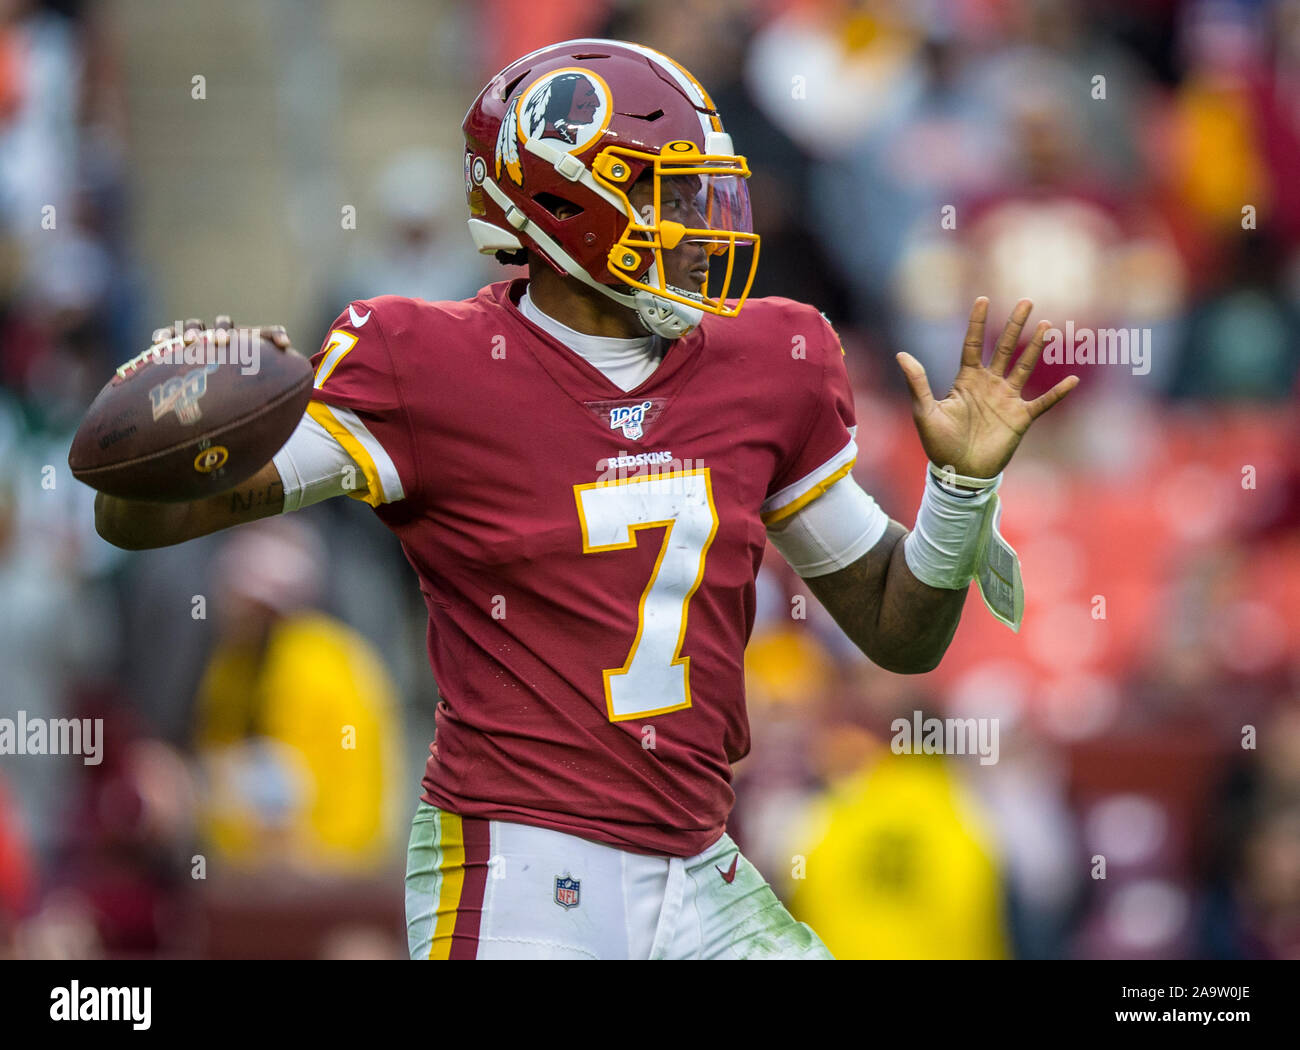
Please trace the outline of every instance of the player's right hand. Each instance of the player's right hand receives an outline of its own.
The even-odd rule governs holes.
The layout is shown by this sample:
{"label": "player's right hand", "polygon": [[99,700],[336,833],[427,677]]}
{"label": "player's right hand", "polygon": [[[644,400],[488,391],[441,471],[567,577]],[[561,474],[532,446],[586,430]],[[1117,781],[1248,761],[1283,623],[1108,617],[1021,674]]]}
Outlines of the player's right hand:
{"label": "player's right hand", "polygon": [[[180,336],[185,345],[205,336],[215,337],[214,333],[235,331],[244,326],[235,326],[229,315],[217,315],[211,328],[207,327],[201,319],[193,318],[185,320],[182,326]],[[291,353],[299,353],[292,346],[291,341],[284,327],[279,324],[258,328],[260,335],[269,340],[280,350]],[[177,335],[174,324],[154,329],[151,342],[155,344],[175,339]]]}

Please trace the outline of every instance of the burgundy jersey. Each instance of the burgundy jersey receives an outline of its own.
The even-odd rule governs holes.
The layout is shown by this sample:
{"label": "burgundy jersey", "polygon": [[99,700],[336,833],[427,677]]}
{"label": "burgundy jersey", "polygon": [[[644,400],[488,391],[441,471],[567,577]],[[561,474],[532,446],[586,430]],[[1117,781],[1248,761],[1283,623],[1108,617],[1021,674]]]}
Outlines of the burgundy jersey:
{"label": "burgundy jersey", "polygon": [[427,648],[441,696],[423,787],[423,800],[466,816],[544,826],[641,853],[691,857],[719,839],[732,805],[731,766],[749,750],[742,656],[754,618],[755,578],[766,544],[765,525],[797,510],[850,470],[855,455],[853,402],[838,338],[815,308],[780,298],[750,300],[736,319],[707,317],[690,335],[670,343],[655,373],[624,393],[587,361],[524,318],[517,306],[525,281],[492,284],[467,302],[430,302],[387,296],[349,305],[317,355],[313,415],[343,442],[366,473],[366,499],[398,537],[420,580],[430,619]]}

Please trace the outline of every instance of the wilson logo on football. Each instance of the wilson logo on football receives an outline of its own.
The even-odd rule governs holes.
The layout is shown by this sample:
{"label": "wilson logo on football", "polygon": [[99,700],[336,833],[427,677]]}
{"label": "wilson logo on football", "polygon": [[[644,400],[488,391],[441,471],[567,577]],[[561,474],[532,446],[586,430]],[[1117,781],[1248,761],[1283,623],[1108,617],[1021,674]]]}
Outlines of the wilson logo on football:
{"label": "wilson logo on football", "polygon": [[609,88],[602,78],[593,72],[577,68],[565,68],[547,74],[536,81],[521,94],[502,122],[496,144],[496,177],[500,179],[503,166],[515,184],[522,185],[523,177],[519,151],[530,138],[556,140],[571,154],[579,154],[603,134],[613,114]]}
{"label": "wilson logo on football", "polygon": [[214,364],[197,368],[181,376],[175,376],[151,388],[149,393],[152,409],[152,415],[155,422],[170,411],[174,411],[179,422],[188,425],[196,424],[202,416],[198,402],[206,391],[207,373],[218,366]]}
{"label": "wilson logo on football", "polygon": [[229,458],[228,449],[223,446],[217,445],[200,451],[194,461],[194,469],[198,472],[206,474],[221,468]]}

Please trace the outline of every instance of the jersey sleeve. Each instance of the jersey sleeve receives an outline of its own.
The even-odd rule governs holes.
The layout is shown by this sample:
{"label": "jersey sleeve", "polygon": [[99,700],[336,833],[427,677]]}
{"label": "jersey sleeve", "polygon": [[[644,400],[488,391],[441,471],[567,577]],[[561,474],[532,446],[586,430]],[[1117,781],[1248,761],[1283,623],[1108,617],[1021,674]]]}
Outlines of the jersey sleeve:
{"label": "jersey sleeve", "polygon": [[781,464],[769,487],[760,511],[764,524],[770,526],[782,521],[819,497],[837,481],[850,473],[857,455],[854,401],[840,340],[823,315],[818,314],[813,334],[809,339],[808,354],[810,363],[821,362],[820,380],[813,393],[801,437]]}
{"label": "jersey sleeve", "polygon": [[822,495],[768,529],[768,539],[797,574],[804,579],[826,575],[848,567],[872,549],[884,535],[891,521],[871,496],[862,489],[850,474],[831,484]]}
{"label": "jersey sleeve", "polygon": [[312,396],[306,414],[343,448],[364,476],[365,484],[349,494],[376,507],[405,499],[415,488],[417,468],[411,425],[402,396],[396,368],[374,302],[354,302],[335,320],[320,350],[311,358],[315,370]]}
{"label": "jersey sleeve", "polygon": [[283,512],[289,513],[336,496],[351,494],[360,488],[364,477],[362,470],[346,449],[309,414],[304,414],[293,433],[273,458],[283,489]]}

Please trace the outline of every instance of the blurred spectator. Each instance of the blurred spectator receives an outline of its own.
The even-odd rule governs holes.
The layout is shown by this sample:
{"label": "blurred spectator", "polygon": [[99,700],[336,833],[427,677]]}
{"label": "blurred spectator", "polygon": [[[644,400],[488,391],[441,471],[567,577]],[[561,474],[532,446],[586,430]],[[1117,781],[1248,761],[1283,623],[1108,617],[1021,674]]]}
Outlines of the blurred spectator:
{"label": "blurred spectator", "polygon": [[1031,697],[1016,669],[988,665],[969,674],[950,694],[946,712],[950,717],[987,719],[998,728],[998,760],[987,765],[969,761],[959,765],[965,782],[986,809],[1003,873],[1007,931],[1011,954],[1018,958],[1063,958],[1069,955],[1069,938],[1084,884],[1083,851],[1076,819],[1069,804],[1070,772],[1068,757],[1033,720]]}
{"label": "blurred spectator", "polygon": [[204,830],[221,856],[242,867],[275,865],[355,872],[386,867],[394,847],[396,792],[405,789],[399,750],[399,712],[389,679],[375,651],[349,627],[311,609],[324,567],[317,537],[299,521],[272,518],[233,535],[219,556],[215,599],[218,641],[200,688],[194,737],[206,778]]}
{"label": "blurred spectator", "polygon": [[1098,179],[1080,123],[1073,117],[1063,86],[1047,81],[1031,96],[1013,100],[1008,117],[1009,169],[990,192],[955,203],[955,229],[942,229],[937,208],[905,241],[893,279],[904,341],[942,384],[956,371],[953,348],[960,344],[970,304],[977,294],[988,294],[999,313],[1005,313],[1022,296],[1035,301],[1034,319],[1049,319],[1057,329],[1149,329],[1149,351],[1140,367],[1135,359],[1095,369],[1044,354],[1024,394],[1033,397],[1071,373],[1082,375],[1085,398],[1133,393],[1154,395],[1171,383],[1176,362],[1178,322],[1184,303],[1184,267],[1158,213],[1148,201],[1121,194]]}
{"label": "blurred spectator", "polygon": [[0,5],[0,32],[4,104],[0,109],[0,220],[30,247],[48,234],[48,223],[43,228],[43,208],[51,207],[69,217],[77,160],[77,133],[80,75],[77,29],[75,22],[30,0],[4,0]]}
{"label": "blurred spectator", "polygon": [[1257,750],[1246,750],[1221,785],[1209,825],[1213,848],[1206,866],[1207,889],[1200,917],[1201,951],[1214,958],[1300,959],[1300,705],[1293,700],[1279,708],[1268,722],[1258,727]]}
{"label": "blurred spectator", "polygon": [[[22,711],[31,719],[68,718],[77,682],[98,672],[112,637],[112,616],[100,602],[101,594],[80,580],[75,555],[38,512],[57,500],[59,491],[47,492],[40,487],[41,466],[31,461],[27,448],[20,446],[6,449],[0,461],[0,650],[0,666],[4,666],[4,688],[0,695],[0,717],[17,719]],[[47,859],[61,838],[61,815],[75,783],[81,760],[74,757],[25,755],[0,758],[11,780],[14,798],[38,856]]]}
{"label": "blurred spectator", "polygon": [[35,859],[31,854],[23,818],[12,798],[4,777],[0,774],[0,958],[12,957],[16,952],[16,929],[36,902],[36,878]]}
{"label": "blurred spectator", "polygon": [[824,159],[813,172],[811,193],[817,230],[851,281],[856,300],[852,318],[860,326],[880,326],[890,281],[906,238],[915,227],[938,230],[941,206],[987,191],[1001,170],[1005,134],[987,97],[976,90],[965,49],[959,40],[936,29],[918,52],[915,61],[882,95],[883,114],[871,132],[850,138],[838,155]]}
{"label": "blurred spectator", "polygon": [[351,300],[393,295],[432,300],[457,300],[474,295],[482,285],[499,278],[500,267],[492,260],[476,255],[466,241],[463,212],[465,207],[463,196],[444,193],[446,167],[458,163],[456,157],[440,157],[433,149],[411,148],[392,158],[381,171],[371,194],[380,215],[381,230],[376,240],[367,244],[348,268],[328,308],[331,318]]}
{"label": "blurred spectator", "polygon": [[1239,231],[1224,237],[1217,276],[1219,287],[1190,312],[1186,328],[1186,345],[1171,391],[1177,397],[1197,399],[1281,401],[1292,400],[1300,372],[1300,297],[1284,285],[1282,245],[1267,231]]}
{"label": "blurred spectator", "polygon": [[30,954],[38,954],[37,945],[70,956],[142,957],[194,952],[198,936],[194,913],[195,789],[191,772],[182,756],[166,744],[147,738],[145,727],[111,689],[85,693],[75,712],[80,717],[102,720],[102,762],[85,768],[69,806],[57,824],[65,829],[41,909],[22,932]]}
{"label": "blurred spectator", "polygon": [[988,820],[976,800],[953,773],[950,761],[938,756],[893,754],[884,745],[858,774],[832,785],[800,823],[789,828],[802,867],[789,882],[792,914],[814,928],[837,958],[1005,958],[1009,953],[1001,897],[1001,873]]}
{"label": "blurred spectator", "polygon": [[772,119],[813,157],[830,158],[846,149],[880,119],[890,100],[890,89],[906,72],[920,42],[921,33],[902,3],[863,4],[847,0],[829,0],[823,3],[796,4],[767,22],[754,39],[747,61],[747,80],[757,102]]}

